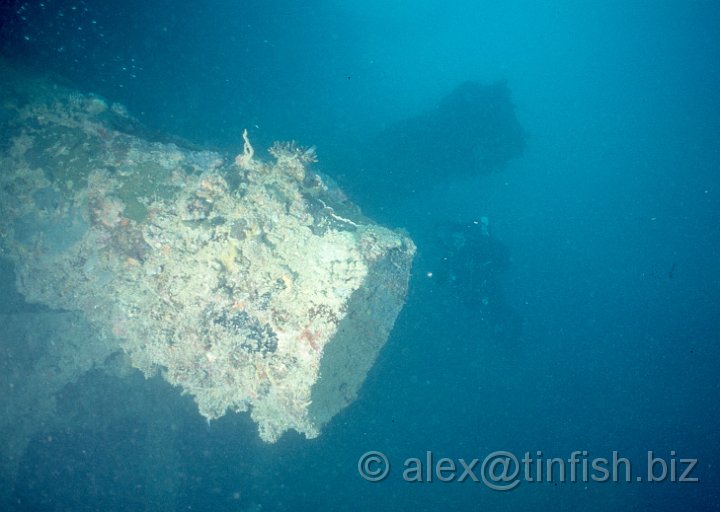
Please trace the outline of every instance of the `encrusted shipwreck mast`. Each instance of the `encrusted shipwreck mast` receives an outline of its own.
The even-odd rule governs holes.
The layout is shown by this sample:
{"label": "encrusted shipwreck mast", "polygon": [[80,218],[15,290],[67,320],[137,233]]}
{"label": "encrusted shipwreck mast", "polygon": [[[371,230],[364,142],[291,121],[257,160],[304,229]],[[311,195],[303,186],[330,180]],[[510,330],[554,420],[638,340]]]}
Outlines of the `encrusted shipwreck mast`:
{"label": "encrusted shipwreck mast", "polygon": [[21,93],[4,100],[1,119],[8,138],[0,153],[0,223],[2,248],[14,263],[18,288],[28,300],[57,309],[80,311],[106,342],[124,350],[133,366],[149,377],[159,372],[167,381],[193,396],[203,417],[214,420],[229,411],[249,411],[263,440],[273,442],[289,428],[314,438],[329,419],[353,400],[405,301],[414,245],[408,237],[377,225],[362,216],[329,180],[307,169],[315,154],[292,143],[273,145],[270,163],[256,157],[245,132],[243,153],[229,164],[217,153],[193,150],[141,138],[124,110],[101,99],[39,84],[32,99]]}

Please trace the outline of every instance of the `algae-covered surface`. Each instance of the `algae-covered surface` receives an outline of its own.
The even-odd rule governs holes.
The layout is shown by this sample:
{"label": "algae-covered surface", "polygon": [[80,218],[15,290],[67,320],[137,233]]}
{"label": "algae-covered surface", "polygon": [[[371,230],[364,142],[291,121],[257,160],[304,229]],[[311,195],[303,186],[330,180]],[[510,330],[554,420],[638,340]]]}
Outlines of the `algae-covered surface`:
{"label": "algae-covered surface", "polygon": [[38,80],[30,84],[6,77],[0,125],[7,138],[0,154],[0,224],[3,250],[15,266],[17,288],[27,300],[57,310],[79,312],[111,353],[122,349],[131,364],[147,376],[158,375],[195,398],[200,414],[211,420],[232,411],[249,411],[263,440],[273,442],[290,428],[313,438],[331,417],[353,400],[405,300],[414,244],[405,235],[371,223],[328,179],[311,170],[315,151],[292,143],[276,143],[265,158],[257,155],[246,133],[238,158],[144,138],[133,130],[137,124],[122,106]]}

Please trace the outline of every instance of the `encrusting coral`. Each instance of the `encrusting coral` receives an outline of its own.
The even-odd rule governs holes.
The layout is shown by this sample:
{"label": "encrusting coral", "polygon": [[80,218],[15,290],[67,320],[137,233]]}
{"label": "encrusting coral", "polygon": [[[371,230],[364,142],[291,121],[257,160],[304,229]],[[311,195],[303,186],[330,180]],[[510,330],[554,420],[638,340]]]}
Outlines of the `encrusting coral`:
{"label": "encrusting coral", "polygon": [[[0,153],[0,226],[5,235],[0,243],[15,264],[19,289],[28,300],[59,309],[81,311],[92,326],[127,353],[132,365],[148,376],[157,374],[193,396],[203,417],[217,419],[229,411],[250,411],[263,440],[272,442],[290,428],[314,438],[326,421],[352,401],[404,302],[415,247],[408,237],[370,222],[350,202],[338,203],[339,194],[329,180],[307,168],[316,158],[315,151],[290,143],[277,143],[270,148],[271,161],[259,160],[245,130],[243,151],[229,164],[220,154],[149,141],[114,128],[113,118],[126,114],[123,109],[100,108],[99,100],[56,88],[39,88],[37,100],[5,108],[15,120],[7,148]],[[56,214],[39,213],[39,198],[54,197]],[[55,231],[65,226],[72,237],[49,249]]]}

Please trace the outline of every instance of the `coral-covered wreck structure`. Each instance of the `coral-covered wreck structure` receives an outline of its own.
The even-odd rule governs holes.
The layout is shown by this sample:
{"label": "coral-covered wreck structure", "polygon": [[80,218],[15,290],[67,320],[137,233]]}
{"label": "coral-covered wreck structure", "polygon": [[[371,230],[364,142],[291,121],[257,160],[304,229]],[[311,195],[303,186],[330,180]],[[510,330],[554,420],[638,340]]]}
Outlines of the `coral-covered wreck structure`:
{"label": "coral-covered wreck structure", "polygon": [[[404,303],[415,246],[406,235],[372,223],[327,178],[309,169],[315,152],[292,143],[274,144],[267,159],[258,157],[245,133],[244,150],[237,158],[139,137],[135,123],[123,107],[42,80],[28,81],[7,70],[2,79],[0,174],[0,247],[14,267],[17,288],[27,301],[70,313],[87,325],[89,340],[71,342],[62,337],[45,365],[59,368],[51,374],[52,385],[23,388],[51,394],[111,356],[122,353],[129,365],[149,376],[157,374],[195,398],[200,414],[210,420],[232,411],[249,411],[264,441],[273,442],[290,428],[312,438],[339,411],[352,402]],[[17,380],[27,382],[39,377],[30,373]]]}

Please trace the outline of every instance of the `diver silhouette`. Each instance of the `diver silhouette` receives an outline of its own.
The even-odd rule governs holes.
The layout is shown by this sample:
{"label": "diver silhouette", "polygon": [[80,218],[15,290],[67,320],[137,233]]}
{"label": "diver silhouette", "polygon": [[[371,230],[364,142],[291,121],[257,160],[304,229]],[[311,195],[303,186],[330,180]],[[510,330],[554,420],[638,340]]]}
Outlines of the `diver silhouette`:
{"label": "diver silhouette", "polygon": [[517,313],[507,304],[500,276],[509,268],[510,260],[508,247],[492,235],[487,216],[465,223],[445,223],[438,226],[437,234],[442,252],[437,271],[437,282],[464,305],[465,309],[475,315],[497,335],[504,337],[517,335],[520,324]]}

